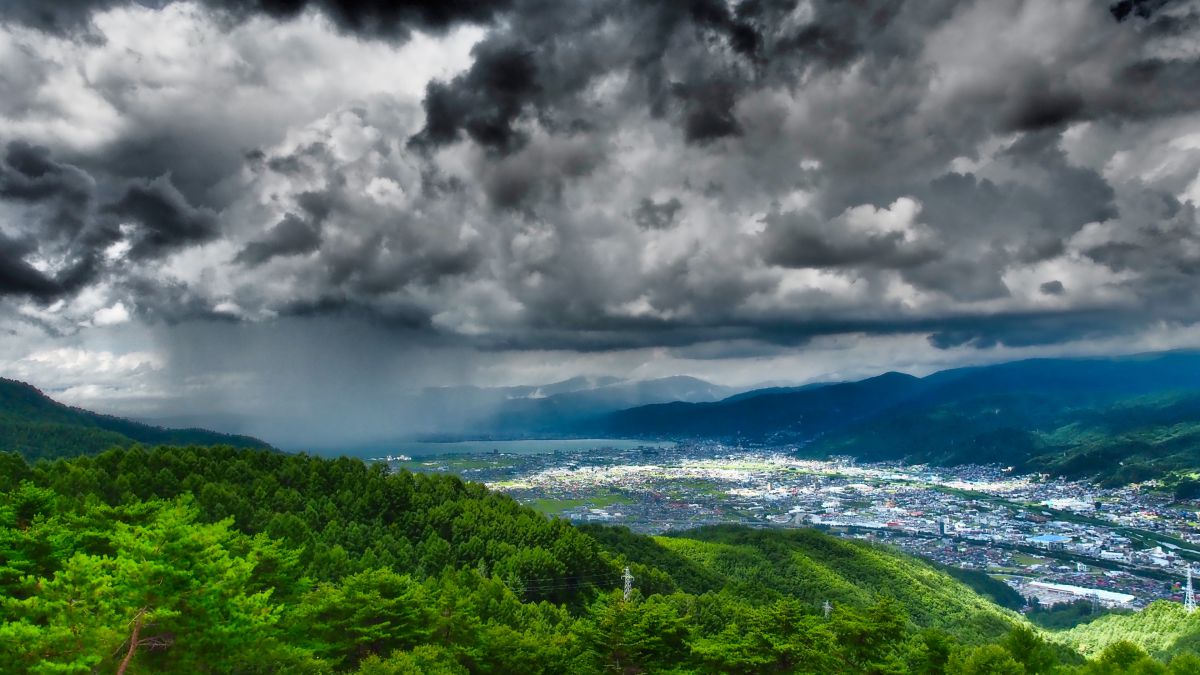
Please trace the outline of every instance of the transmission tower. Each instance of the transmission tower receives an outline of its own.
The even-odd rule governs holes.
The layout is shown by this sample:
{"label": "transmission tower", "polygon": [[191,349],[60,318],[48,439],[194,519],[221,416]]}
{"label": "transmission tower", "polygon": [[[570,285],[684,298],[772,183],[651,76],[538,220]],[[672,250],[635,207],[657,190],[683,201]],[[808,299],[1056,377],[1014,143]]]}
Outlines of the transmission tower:
{"label": "transmission tower", "polygon": [[827,600],[823,604],[823,611],[825,619],[829,619],[831,614],[832,606],[831,602]]}
{"label": "transmission tower", "polygon": [[632,590],[632,583],[634,578],[630,571],[630,567],[626,566],[623,573],[622,577],[624,584],[624,596],[623,594],[624,601],[628,602],[630,598]]}
{"label": "transmission tower", "polygon": [[1193,589],[1192,570],[1190,563],[1189,562],[1187,570],[1187,582],[1185,594],[1185,599],[1184,603],[1186,612],[1190,614],[1196,610],[1196,602]]}

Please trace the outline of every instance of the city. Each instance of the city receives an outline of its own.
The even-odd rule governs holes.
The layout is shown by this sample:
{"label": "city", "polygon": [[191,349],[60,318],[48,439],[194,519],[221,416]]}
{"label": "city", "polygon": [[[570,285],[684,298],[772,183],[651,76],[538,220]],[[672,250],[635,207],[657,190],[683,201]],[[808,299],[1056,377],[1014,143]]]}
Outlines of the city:
{"label": "city", "polygon": [[1159,598],[1182,601],[1188,563],[1200,559],[1200,541],[1195,503],[1178,503],[1153,482],[1117,488],[1034,475],[1016,475],[1004,467],[969,465],[946,467],[892,463],[862,464],[845,457],[822,461],[796,458],[796,448],[746,449],[715,443],[693,443],[662,447],[613,448],[534,454],[491,453],[417,458],[385,458],[393,468],[460,474],[464,479],[481,482],[547,514],[576,521],[621,525],[642,533],[659,534],[719,523],[736,523],[760,527],[816,527],[842,536],[873,540],[949,567],[985,572],[1044,605],[1083,599],[1108,607],[1138,609]]}

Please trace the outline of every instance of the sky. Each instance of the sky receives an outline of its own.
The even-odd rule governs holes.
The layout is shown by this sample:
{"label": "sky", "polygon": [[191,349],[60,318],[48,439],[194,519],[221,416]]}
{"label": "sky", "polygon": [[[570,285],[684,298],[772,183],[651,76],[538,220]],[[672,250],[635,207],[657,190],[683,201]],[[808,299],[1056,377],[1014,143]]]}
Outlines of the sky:
{"label": "sky", "polygon": [[732,386],[859,377],[892,369],[921,374],[945,367],[1044,355],[1114,354],[1200,346],[1200,3],[1177,0],[942,1],[612,0],[305,1],[8,0],[0,4],[0,375],[33,383],[70,404],[148,419],[192,418],[273,438],[402,433],[404,395],[429,386],[538,384],[583,374],[640,379],[689,374]]}

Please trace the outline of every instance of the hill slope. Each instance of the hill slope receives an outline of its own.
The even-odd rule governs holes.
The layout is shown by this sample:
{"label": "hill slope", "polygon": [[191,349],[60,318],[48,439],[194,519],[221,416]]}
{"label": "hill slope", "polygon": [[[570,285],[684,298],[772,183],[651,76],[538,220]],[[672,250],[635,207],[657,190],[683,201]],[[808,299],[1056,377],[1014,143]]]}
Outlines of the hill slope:
{"label": "hill slope", "polygon": [[[110,671],[127,655],[138,672],[290,671],[295,672],[733,672],[940,672],[948,659],[1021,658],[1038,639],[1027,634],[1021,650],[994,643],[1020,620],[919,560],[866,544],[843,541],[812,531],[758,531],[721,527],[670,538],[649,538],[618,529],[576,528],[561,520],[549,520],[505,497],[449,476],[394,474],[358,461],[219,447],[121,450],[30,466],[11,453],[0,457],[0,670]],[[627,602],[619,590],[622,566],[632,567],[635,589]],[[826,598],[836,605],[828,618],[819,607]],[[136,625],[140,641],[132,648],[128,639]]]}
{"label": "hill slope", "polygon": [[795,391],[771,392],[753,396],[740,395],[713,403],[672,403],[637,407],[614,413],[599,422],[598,432],[617,436],[738,437],[758,440],[808,438],[868,417],[915,394],[922,382],[917,378],[899,373],[888,373],[859,382],[841,383]]}
{"label": "hill slope", "polygon": [[758,602],[770,602],[782,598],[793,598],[814,609],[826,602],[862,608],[885,594],[899,601],[916,627],[941,629],[971,643],[996,639],[1021,622],[1017,614],[1002,609],[927,562],[896,551],[858,541],[836,538],[811,529],[752,529],[736,526],[713,526],[643,541],[614,528],[588,527],[582,528],[608,548],[667,573],[685,591],[697,594],[724,589]]}
{"label": "hill slope", "polygon": [[990,462],[1009,464],[1025,471],[1036,471],[1077,478],[1094,478],[1116,484],[1159,478],[1173,471],[1189,471],[1200,467],[1200,393],[1186,391],[1128,398],[1108,403],[1061,408],[1037,395],[985,397],[926,407],[910,407],[890,412],[856,428],[841,430],[811,444],[808,451],[830,454],[846,454],[870,460],[893,459],[939,463]]}
{"label": "hill slope", "polygon": [[54,458],[96,453],[113,446],[127,446],[132,444],[223,445],[264,448],[270,447],[267,443],[251,437],[226,434],[200,429],[168,429],[70,407],[54,401],[34,387],[22,382],[0,378],[0,451],[15,451],[28,459]]}
{"label": "hill slope", "polygon": [[1181,604],[1159,600],[1139,612],[1128,614],[1109,614],[1056,635],[1055,639],[1074,648],[1087,655],[1094,655],[1113,643],[1121,640],[1132,642],[1153,655],[1162,658],[1185,652],[1194,652],[1200,649],[1200,614],[1187,614]]}
{"label": "hill slope", "polygon": [[[14,454],[0,453],[0,672],[112,672],[125,660],[133,672],[575,673],[844,673],[1121,672],[1125,669],[1071,670],[1081,659],[1045,643],[1016,614],[1000,609],[922,561],[870,544],[841,540],[810,530],[756,530],[723,526],[656,539],[605,526],[580,528],[538,514],[507,497],[451,476],[390,473],[381,465],[228,447],[129,449],[30,465]],[[1136,648],[1112,647],[1092,665],[1140,663],[1136,672],[1166,672]],[[1187,629],[1172,644],[1171,674],[1196,672]],[[622,567],[631,567],[635,586],[627,599],[620,590]],[[825,599],[834,603],[828,616],[820,608]]]}
{"label": "hill slope", "polygon": [[791,392],[741,395],[711,404],[676,404],[635,408],[611,415],[603,421],[605,433],[638,437],[710,437],[762,443],[793,443],[814,456],[842,454],[870,460],[902,460],[945,464],[994,462],[1071,477],[1095,477],[1115,483],[1137,481],[1200,467],[1200,354],[1169,353],[1116,359],[1043,359],[939,372],[921,379],[892,373],[862,381]]}

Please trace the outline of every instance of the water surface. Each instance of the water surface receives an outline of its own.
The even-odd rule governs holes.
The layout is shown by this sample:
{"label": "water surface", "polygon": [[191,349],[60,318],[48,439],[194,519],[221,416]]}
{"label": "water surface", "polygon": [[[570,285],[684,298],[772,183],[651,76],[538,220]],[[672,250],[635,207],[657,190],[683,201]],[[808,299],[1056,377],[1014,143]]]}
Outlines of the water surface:
{"label": "water surface", "polygon": [[467,455],[493,453],[522,454],[551,454],[557,451],[570,452],[611,449],[624,450],[640,447],[673,447],[675,442],[626,439],[599,438],[595,439],[539,439],[517,440],[480,440],[445,442],[401,441],[385,447],[375,447],[365,450],[344,452],[349,456],[365,458],[377,458],[389,455],[406,455],[413,458],[447,455]]}

